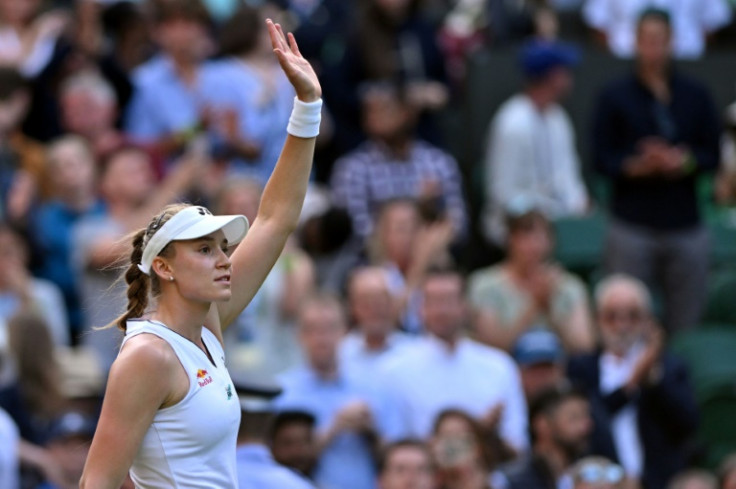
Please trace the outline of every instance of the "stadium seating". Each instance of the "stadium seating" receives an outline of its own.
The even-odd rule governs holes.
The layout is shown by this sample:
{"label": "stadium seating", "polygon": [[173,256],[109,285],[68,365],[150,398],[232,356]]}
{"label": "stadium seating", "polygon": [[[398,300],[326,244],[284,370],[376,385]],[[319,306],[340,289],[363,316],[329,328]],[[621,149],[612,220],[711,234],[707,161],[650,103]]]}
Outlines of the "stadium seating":
{"label": "stadium seating", "polygon": [[709,325],[678,334],[671,341],[672,351],[684,360],[689,365],[691,380],[701,412],[698,439],[706,451],[701,462],[710,467],[714,467],[725,454],[736,451],[736,374],[736,328],[729,325]]}

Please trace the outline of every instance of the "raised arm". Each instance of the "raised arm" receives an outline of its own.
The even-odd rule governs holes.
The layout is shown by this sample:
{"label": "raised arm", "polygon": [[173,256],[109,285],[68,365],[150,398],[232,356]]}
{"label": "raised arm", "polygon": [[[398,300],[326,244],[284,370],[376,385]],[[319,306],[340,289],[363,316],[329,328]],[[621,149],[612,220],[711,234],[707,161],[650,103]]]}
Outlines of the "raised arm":
{"label": "raised arm", "polygon": [[[247,235],[234,252],[231,258],[233,269],[231,280],[233,295],[229,302],[218,304],[219,327],[224,330],[242,311],[250,301],[265,279],[280,255],[288,237],[297,225],[305,195],[314,153],[315,137],[299,137],[289,134],[274,170],[264,190],[258,213]],[[313,105],[321,100],[321,89],[318,79],[311,66],[301,55],[293,35],[285,36],[280,26],[268,20],[267,24],[275,54],[284,72],[294,87],[299,102]],[[293,123],[296,113],[292,113]],[[214,326],[207,323],[209,329]]]}

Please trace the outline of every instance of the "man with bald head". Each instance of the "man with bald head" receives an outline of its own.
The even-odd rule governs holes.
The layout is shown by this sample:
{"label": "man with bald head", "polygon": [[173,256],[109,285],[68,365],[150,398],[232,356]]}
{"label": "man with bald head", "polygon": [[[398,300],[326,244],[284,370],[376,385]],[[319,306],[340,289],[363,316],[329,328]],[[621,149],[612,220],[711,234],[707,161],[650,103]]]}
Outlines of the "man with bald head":
{"label": "man with bald head", "polygon": [[601,281],[595,290],[595,307],[603,348],[596,353],[572,358],[568,366],[570,379],[586,392],[590,398],[595,425],[591,446],[594,454],[605,456],[620,463],[629,478],[641,481],[645,487],[652,489],[664,489],[672,476],[686,466],[684,447],[697,428],[697,409],[685,365],[665,351],[663,333],[652,316],[652,305],[649,291],[642,281],[629,276],[620,274],[610,276]]}
{"label": "man with bald head", "polygon": [[356,270],[350,278],[348,285],[348,302],[353,324],[353,330],[343,338],[339,350],[340,361],[343,367],[360,373],[374,372],[378,366],[389,358],[398,355],[413,343],[412,337],[397,330],[397,309],[389,289],[385,270],[379,267],[364,267]]}

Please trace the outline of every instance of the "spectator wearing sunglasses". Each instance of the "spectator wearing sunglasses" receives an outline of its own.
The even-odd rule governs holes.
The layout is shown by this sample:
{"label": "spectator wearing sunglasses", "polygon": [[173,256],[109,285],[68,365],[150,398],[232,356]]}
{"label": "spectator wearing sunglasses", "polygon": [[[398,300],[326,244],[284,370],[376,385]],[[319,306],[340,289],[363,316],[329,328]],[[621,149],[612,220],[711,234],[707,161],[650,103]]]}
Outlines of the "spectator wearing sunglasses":
{"label": "spectator wearing sunglasses", "polygon": [[573,489],[622,489],[624,486],[624,470],[618,465],[603,457],[598,457],[592,456],[580,460],[574,467],[572,471]]}
{"label": "spectator wearing sunglasses", "polygon": [[571,358],[568,365],[569,378],[589,395],[594,422],[591,449],[592,454],[605,456],[621,464],[627,477],[640,482],[648,489],[664,489],[673,475],[685,468],[685,445],[697,427],[697,409],[685,365],[665,351],[662,329],[652,319],[650,293],[642,281],[626,275],[613,275],[600,282],[595,291],[595,306],[603,349],[595,353]]}

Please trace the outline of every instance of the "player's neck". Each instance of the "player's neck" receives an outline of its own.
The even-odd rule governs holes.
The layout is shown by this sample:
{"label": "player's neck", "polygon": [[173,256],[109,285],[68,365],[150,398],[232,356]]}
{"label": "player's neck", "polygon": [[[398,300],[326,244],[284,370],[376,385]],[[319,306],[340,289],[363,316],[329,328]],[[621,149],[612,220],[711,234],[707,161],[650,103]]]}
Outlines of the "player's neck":
{"label": "player's neck", "polygon": [[152,315],[152,319],[161,322],[171,329],[194,342],[199,343],[201,336],[201,331],[206,317],[209,310],[209,305],[187,301],[180,297],[171,295],[173,296],[161,297],[156,310]]}

